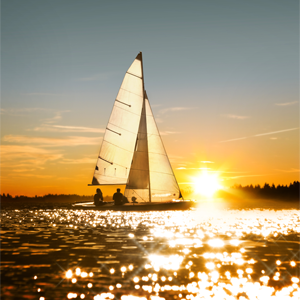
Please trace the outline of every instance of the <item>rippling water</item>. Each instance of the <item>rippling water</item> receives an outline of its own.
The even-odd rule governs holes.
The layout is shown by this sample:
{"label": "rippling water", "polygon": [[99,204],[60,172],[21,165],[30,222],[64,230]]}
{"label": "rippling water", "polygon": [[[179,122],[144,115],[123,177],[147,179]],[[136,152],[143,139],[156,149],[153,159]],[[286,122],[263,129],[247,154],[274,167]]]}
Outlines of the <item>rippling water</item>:
{"label": "rippling water", "polygon": [[279,211],[265,210],[215,210],[208,205],[195,211],[153,212],[105,212],[55,209],[51,210],[1,210],[1,292],[3,299],[150,299],[264,299],[300,299],[299,274],[299,260],[300,212],[296,210],[283,210]]}

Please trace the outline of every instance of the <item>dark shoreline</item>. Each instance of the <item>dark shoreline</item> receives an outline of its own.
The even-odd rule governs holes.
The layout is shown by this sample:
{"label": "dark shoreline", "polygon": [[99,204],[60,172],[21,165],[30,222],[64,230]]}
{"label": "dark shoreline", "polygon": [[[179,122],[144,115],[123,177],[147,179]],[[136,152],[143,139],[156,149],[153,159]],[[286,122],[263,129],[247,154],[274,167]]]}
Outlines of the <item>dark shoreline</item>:
{"label": "dark shoreline", "polygon": [[[208,203],[212,203],[217,207],[228,209],[276,209],[300,209],[300,203],[298,199],[289,200],[267,199],[257,199],[234,197],[229,198],[227,197],[219,197],[211,200],[209,199],[205,199],[197,200],[197,206],[200,208]],[[7,209],[5,210],[16,209],[76,209],[71,205],[78,202],[90,202],[94,200],[91,198],[80,201],[78,199],[70,197],[71,198],[60,200],[62,199],[54,199],[42,201],[39,199],[32,198],[24,199],[1,199],[1,209]]]}

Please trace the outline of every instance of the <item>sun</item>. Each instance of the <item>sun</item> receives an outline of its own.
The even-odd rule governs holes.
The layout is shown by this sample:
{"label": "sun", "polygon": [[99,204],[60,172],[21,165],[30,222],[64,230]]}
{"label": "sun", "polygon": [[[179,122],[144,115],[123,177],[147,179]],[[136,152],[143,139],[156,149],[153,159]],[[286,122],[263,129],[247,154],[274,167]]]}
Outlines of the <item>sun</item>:
{"label": "sun", "polygon": [[206,197],[211,197],[218,190],[222,188],[221,183],[220,185],[218,174],[209,174],[209,173],[205,171],[199,176],[194,178],[193,180],[195,192],[196,194],[200,194]]}

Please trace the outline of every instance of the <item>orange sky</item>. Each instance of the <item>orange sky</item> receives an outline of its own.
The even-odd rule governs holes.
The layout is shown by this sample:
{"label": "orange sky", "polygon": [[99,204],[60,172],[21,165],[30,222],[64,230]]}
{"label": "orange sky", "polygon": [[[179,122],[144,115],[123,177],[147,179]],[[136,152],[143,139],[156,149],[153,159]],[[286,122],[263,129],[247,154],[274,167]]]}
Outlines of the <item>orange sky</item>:
{"label": "orange sky", "polygon": [[[90,2],[89,6],[83,1],[71,6],[65,1],[52,5],[52,1],[31,1],[35,3],[29,10],[25,1],[19,1],[17,6],[7,1],[2,8],[1,105],[1,192],[15,195],[74,194],[92,195],[96,188],[86,186],[91,182],[104,131],[116,96],[125,73],[139,51],[143,50],[145,85],[155,118],[180,187],[187,188],[204,169],[210,174],[218,173],[222,185],[228,187],[237,184],[288,184],[299,179],[299,15],[297,2],[268,1],[262,2],[221,1],[213,2],[195,1],[185,5],[180,1],[174,1],[172,7],[145,2],[136,6],[133,2],[117,11],[112,3]],[[104,194],[112,193],[112,189],[103,188]]]}

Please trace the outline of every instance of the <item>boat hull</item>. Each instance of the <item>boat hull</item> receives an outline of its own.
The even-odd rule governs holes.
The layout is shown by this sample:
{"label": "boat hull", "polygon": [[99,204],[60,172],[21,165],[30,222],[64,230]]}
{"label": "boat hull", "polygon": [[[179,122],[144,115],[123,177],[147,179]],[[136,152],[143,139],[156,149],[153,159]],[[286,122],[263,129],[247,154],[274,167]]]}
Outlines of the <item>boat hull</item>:
{"label": "boat hull", "polygon": [[110,202],[101,206],[96,206],[92,203],[94,202],[78,203],[75,204],[71,207],[77,209],[104,211],[110,210],[115,211],[155,211],[178,210],[187,210],[194,206],[194,201],[175,201],[173,202],[169,202],[163,203],[159,202],[143,203],[129,203],[122,205],[115,205]]}

